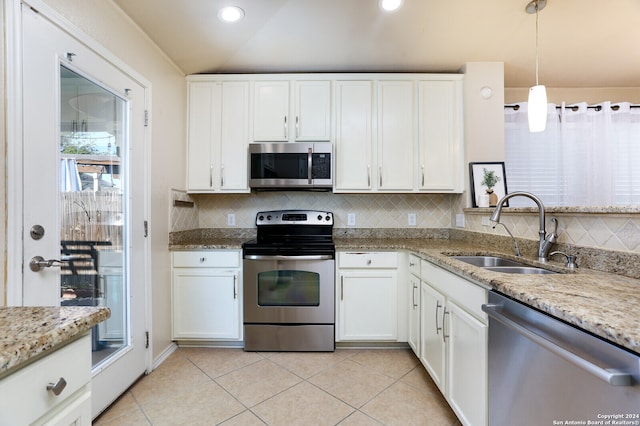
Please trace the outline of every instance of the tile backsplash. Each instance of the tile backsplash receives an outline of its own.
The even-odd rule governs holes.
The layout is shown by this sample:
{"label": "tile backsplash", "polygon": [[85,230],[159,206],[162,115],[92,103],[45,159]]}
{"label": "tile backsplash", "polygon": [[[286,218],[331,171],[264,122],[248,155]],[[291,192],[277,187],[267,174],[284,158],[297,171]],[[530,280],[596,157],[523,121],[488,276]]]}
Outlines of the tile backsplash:
{"label": "tile backsplash", "polygon": [[[256,212],[266,210],[293,209],[312,209],[333,211],[337,228],[455,228],[455,214],[464,214],[465,223],[464,230],[506,236],[504,229],[483,225],[490,215],[490,210],[465,209],[465,196],[444,194],[336,194],[329,192],[257,192],[249,194],[190,195],[183,191],[173,190],[170,195],[172,200],[194,201],[194,207],[171,207],[171,232],[200,228],[253,228]],[[625,214],[565,212],[555,213],[551,210],[547,215],[547,227],[551,226],[548,218],[555,216],[559,222],[558,243],[567,246],[579,246],[626,252],[640,252],[640,213]],[[534,212],[511,212],[505,208],[501,220],[516,237],[538,241],[538,214]],[[347,220],[350,213],[355,213],[356,226],[348,226]],[[416,214],[416,225],[408,225],[408,214]],[[228,226],[228,215],[233,215],[235,226]]]}

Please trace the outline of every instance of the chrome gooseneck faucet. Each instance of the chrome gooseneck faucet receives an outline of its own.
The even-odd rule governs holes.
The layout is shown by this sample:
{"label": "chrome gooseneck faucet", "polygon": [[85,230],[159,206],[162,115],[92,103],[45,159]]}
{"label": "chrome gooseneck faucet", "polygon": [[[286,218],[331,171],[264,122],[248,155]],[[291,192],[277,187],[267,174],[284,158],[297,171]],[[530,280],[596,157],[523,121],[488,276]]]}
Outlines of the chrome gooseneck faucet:
{"label": "chrome gooseneck faucet", "polygon": [[547,235],[545,222],[546,222],[544,205],[538,197],[530,193],[521,191],[519,192],[514,192],[506,195],[501,199],[499,201],[490,218],[491,222],[500,223],[500,216],[505,202],[509,199],[518,196],[523,196],[531,199],[537,204],[539,212],[539,236],[538,261],[543,263],[547,261],[548,255],[552,244],[555,243],[557,236],[557,218],[551,218],[555,225],[554,230]]}

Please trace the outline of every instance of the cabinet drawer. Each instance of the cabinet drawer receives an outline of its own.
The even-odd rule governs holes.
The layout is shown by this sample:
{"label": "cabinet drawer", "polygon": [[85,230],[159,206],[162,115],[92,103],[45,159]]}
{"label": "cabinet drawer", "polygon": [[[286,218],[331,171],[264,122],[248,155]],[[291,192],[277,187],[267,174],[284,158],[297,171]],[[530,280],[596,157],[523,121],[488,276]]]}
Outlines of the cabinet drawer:
{"label": "cabinet drawer", "polygon": [[172,253],[173,267],[218,267],[233,268],[240,267],[241,253],[239,250],[204,250],[202,251],[176,251]]}
{"label": "cabinet drawer", "polygon": [[411,254],[409,254],[409,259],[408,268],[410,273],[418,277],[420,277],[421,265],[421,260],[418,256]]}
{"label": "cabinet drawer", "polygon": [[363,269],[370,268],[397,268],[398,264],[398,252],[338,252],[339,268],[356,268]]}
{"label": "cabinet drawer", "polygon": [[481,308],[482,304],[487,303],[488,293],[485,289],[468,281],[463,278],[432,264],[428,261],[422,260],[421,265],[421,278],[426,282],[439,291],[443,293],[457,304],[486,324],[488,318]]}
{"label": "cabinet drawer", "polygon": [[[80,339],[21,369],[0,381],[0,412],[2,416],[0,423],[9,425],[30,424],[63,404],[70,396],[83,387],[90,384],[91,376],[91,344],[90,335],[86,335]],[[59,395],[55,396],[52,391],[47,390],[47,384],[55,383],[63,377],[67,384]]]}

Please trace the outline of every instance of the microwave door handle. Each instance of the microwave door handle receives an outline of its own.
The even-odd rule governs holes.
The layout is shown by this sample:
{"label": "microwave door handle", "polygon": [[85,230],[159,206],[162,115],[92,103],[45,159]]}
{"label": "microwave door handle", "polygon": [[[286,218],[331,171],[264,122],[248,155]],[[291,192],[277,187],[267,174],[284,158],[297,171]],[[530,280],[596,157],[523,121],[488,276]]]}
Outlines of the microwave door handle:
{"label": "microwave door handle", "polygon": [[311,185],[312,183],[312,156],[313,150],[312,148],[308,148],[308,156],[307,160],[308,170],[308,184]]}

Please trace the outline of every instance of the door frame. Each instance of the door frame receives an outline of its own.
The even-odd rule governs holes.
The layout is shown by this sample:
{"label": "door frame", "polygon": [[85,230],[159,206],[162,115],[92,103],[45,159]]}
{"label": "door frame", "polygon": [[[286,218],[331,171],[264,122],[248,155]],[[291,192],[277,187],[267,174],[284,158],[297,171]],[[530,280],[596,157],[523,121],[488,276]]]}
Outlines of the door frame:
{"label": "door frame", "polygon": [[[22,143],[24,135],[22,85],[22,41],[21,4],[32,7],[70,36],[121,71],[144,88],[145,110],[150,111],[152,88],[149,81],[119,58],[40,0],[4,0],[4,22],[6,30],[6,50],[5,54],[6,84],[6,180],[7,223],[6,228],[6,306],[23,306],[23,300],[23,200],[23,159]],[[150,161],[151,137],[152,131],[150,119],[145,125],[145,135],[143,143],[143,163],[144,209],[143,216],[150,226],[151,181],[150,176],[151,166]],[[142,248],[144,252],[145,294],[145,328],[150,335],[152,331],[151,291],[152,273],[150,257],[151,240],[147,235]],[[152,370],[152,348],[150,339],[146,357],[146,373]]]}

